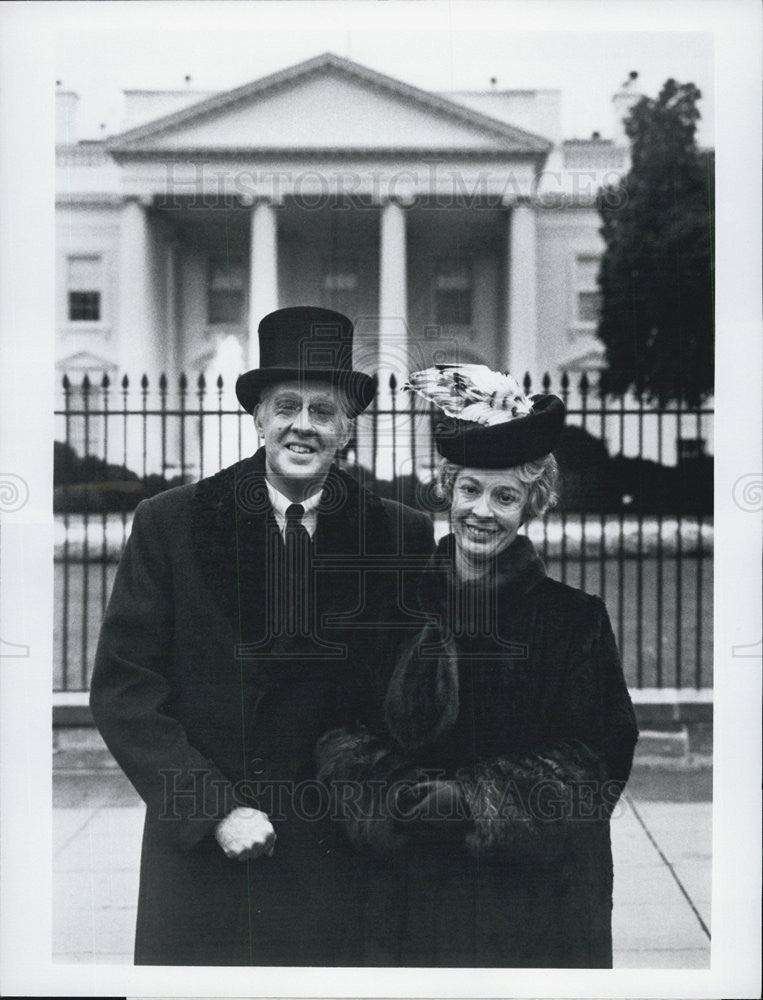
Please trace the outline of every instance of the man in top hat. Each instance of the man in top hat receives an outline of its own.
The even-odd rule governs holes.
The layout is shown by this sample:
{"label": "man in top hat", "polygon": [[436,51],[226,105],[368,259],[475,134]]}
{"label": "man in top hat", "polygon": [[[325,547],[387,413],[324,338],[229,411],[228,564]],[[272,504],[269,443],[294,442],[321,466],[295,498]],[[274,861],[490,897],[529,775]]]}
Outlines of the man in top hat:
{"label": "man in top hat", "polygon": [[392,648],[415,623],[405,609],[406,581],[433,549],[432,525],[425,515],[370,493],[334,464],[335,454],[348,443],[354,417],[368,406],[374,396],[374,380],[352,368],[353,324],[338,312],[309,307],[278,309],[259,323],[261,366],[240,376],[235,390],[242,407],[252,414],[263,445],[254,455],[202,481],[172,489],[139,504],[102,627],[91,688],[93,718],[112,753],[146,803],[135,950],[137,964],[242,965],[333,965],[345,958],[354,922],[359,859],[348,848],[315,775],[314,748],[319,736],[333,726],[358,720],[374,726],[373,711],[394,658]]}

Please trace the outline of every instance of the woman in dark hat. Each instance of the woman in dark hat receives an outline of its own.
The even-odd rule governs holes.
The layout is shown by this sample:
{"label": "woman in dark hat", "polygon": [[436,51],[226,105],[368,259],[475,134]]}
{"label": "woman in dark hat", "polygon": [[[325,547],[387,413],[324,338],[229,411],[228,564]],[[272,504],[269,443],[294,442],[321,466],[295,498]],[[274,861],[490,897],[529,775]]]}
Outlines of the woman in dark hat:
{"label": "woman in dark hat", "polygon": [[369,858],[364,927],[359,929],[360,965],[503,967],[610,967],[612,962],[611,917],[613,878],[609,820],[630,771],[638,731],[606,608],[600,599],[551,579],[529,539],[519,529],[554,503],[558,470],[552,453],[564,424],[563,402],[551,394],[526,399],[512,378],[478,366],[449,366],[414,374],[408,386],[438,404],[447,415],[435,432],[440,456],[439,486],[450,511],[451,533],[443,539],[418,585],[418,609],[430,620],[398,656],[384,703],[387,734],[345,729],[327,733],[317,749],[321,777],[334,784],[350,837]]}

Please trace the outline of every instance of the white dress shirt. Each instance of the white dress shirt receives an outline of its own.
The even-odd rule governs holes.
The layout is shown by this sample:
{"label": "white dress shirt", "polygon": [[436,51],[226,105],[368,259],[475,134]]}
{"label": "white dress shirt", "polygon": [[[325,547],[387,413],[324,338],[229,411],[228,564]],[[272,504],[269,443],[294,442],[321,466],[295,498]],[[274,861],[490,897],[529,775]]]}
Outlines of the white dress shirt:
{"label": "white dress shirt", "polygon": [[[273,508],[277,524],[282,535],[284,535],[286,523],[286,511],[294,502],[280,492],[266,479],[266,484],[270,501]],[[322,494],[322,489],[300,502],[304,510],[302,524],[312,539],[317,525],[318,507]]]}

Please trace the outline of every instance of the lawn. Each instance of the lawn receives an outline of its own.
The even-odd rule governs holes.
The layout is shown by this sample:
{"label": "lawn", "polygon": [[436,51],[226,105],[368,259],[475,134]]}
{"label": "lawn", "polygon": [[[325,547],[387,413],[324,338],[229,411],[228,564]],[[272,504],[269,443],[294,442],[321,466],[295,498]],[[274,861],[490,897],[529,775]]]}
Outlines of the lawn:
{"label": "lawn", "polygon": [[[622,655],[627,682],[633,687],[697,686],[697,670],[703,688],[712,686],[712,555],[699,558],[694,554],[680,558],[666,553],[663,558],[605,558],[603,563],[597,558],[568,558],[563,565],[559,558],[550,555],[547,561],[549,575],[605,598]],[[114,563],[72,563],[67,567],[57,561],[55,568],[54,690],[83,690],[88,684],[102,613],[117,568]],[[68,591],[68,609],[64,611],[64,593]]]}

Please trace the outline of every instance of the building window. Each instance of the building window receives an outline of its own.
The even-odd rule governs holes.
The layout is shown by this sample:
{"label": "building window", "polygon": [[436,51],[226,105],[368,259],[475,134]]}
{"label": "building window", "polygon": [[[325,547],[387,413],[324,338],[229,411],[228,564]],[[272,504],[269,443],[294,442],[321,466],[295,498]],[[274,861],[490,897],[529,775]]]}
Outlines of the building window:
{"label": "building window", "polygon": [[208,325],[234,325],[242,323],[244,311],[245,277],[244,262],[242,258],[210,258],[208,277]]}
{"label": "building window", "polygon": [[99,256],[68,257],[67,289],[68,293],[68,318],[70,322],[99,322],[102,318],[102,262]]}
{"label": "building window", "polygon": [[437,259],[435,267],[434,292],[435,298],[435,323],[450,326],[469,326],[472,322],[472,276],[470,263],[465,259]]}
{"label": "building window", "polygon": [[591,255],[578,255],[575,262],[576,324],[583,326],[594,326],[598,323],[601,309],[601,295],[598,285],[598,274],[600,266],[600,257]]}
{"label": "building window", "polygon": [[323,266],[323,301],[325,306],[353,317],[358,311],[359,268],[357,262],[352,259],[340,259],[332,258],[324,261]]}

